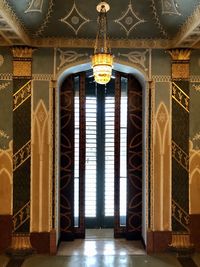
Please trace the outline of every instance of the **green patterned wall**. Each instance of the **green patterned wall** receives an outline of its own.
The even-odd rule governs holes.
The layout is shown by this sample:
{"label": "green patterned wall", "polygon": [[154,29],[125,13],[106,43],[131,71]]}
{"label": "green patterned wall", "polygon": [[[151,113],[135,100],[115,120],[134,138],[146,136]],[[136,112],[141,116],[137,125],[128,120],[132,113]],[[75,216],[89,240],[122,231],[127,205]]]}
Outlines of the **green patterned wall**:
{"label": "green patterned wall", "polygon": [[11,72],[12,74],[12,61],[11,50],[8,48],[0,48],[0,149],[4,149],[2,150],[8,149],[9,143],[12,139],[13,134],[12,131],[12,87],[13,89],[12,77]]}

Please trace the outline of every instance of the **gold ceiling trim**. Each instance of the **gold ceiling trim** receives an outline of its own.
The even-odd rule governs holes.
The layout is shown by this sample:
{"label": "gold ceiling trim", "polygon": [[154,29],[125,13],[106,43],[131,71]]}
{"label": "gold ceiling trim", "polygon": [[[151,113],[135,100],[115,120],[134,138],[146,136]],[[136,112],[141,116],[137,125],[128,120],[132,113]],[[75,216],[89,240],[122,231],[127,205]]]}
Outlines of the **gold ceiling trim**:
{"label": "gold ceiling trim", "polygon": [[31,44],[29,36],[28,36],[23,28],[22,24],[19,21],[15,14],[11,8],[6,2],[7,1],[0,1],[0,14],[6,22],[11,28],[15,34],[19,37],[22,42],[26,44]]}
{"label": "gold ceiling trim", "polygon": [[200,39],[200,28],[199,30],[200,22],[199,18],[200,16],[200,5],[198,5],[196,9],[195,9],[193,13],[182,26],[180,30],[173,40],[172,42],[173,46],[178,46],[193,47]]}
{"label": "gold ceiling trim", "polygon": [[[53,48],[51,47],[70,48],[91,48],[93,49],[95,41],[95,39],[67,38],[62,37],[60,38],[45,38],[35,39],[31,40],[32,46],[37,47],[48,47]],[[153,48],[166,49],[171,48],[171,40],[167,39],[110,39],[110,46],[113,48]]]}

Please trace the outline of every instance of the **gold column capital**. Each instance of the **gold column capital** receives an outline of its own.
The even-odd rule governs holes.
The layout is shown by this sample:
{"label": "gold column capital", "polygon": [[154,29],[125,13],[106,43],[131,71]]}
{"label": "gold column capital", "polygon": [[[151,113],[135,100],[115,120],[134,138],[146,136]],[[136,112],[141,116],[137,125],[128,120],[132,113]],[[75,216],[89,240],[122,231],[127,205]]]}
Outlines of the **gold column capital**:
{"label": "gold column capital", "polygon": [[173,61],[188,61],[190,60],[191,50],[192,49],[186,48],[173,48],[175,49],[171,49],[167,50],[169,54],[170,54]]}
{"label": "gold column capital", "polygon": [[31,59],[34,51],[36,50],[36,48],[24,46],[16,46],[12,47],[12,53],[14,58],[23,59]]}
{"label": "gold column capital", "polygon": [[175,49],[171,49],[167,50],[171,56],[172,60],[171,69],[171,76],[173,80],[188,80],[189,78],[189,62],[191,53],[191,49],[187,48],[173,48]]}

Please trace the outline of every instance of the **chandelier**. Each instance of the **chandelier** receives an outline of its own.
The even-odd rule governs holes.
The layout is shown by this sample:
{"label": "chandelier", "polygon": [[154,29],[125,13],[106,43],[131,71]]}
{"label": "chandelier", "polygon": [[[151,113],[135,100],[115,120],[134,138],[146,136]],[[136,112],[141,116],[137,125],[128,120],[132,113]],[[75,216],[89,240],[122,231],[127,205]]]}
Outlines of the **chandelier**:
{"label": "chandelier", "polygon": [[97,22],[98,24],[98,28],[95,43],[94,50],[94,54],[92,57],[92,64],[94,79],[97,83],[101,84],[105,84],[109,82],[111,78],[112,72],[113,56],[111,53],[107,32],[107,14],[105,14],[109,11],[110,7],[108,3],[104,2],[100,2],[97,6],[96,8],[99,13]]}

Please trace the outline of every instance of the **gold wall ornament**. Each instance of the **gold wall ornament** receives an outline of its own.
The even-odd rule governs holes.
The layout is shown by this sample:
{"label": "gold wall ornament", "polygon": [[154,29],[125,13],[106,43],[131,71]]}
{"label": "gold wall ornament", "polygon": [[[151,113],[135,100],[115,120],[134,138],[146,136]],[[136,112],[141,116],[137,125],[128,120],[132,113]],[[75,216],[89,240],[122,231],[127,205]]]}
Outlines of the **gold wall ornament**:
{"label": "gold wall ornament", "polygon": [[172,156],[179,164],[181,166],[187,171],[188,171],[189,165],[189,158],[187,154],[188,153],[185,153],[173,140],[172,142]]}
{"label": "gold wall ornament", "polygon": [[188,213],[173,199],[172,200],[172,214],[173,218],[177,221],[184,227],[187,232],[189,231],[189,226],[190,218]]}
{"label": "gold wall ornament", "polygon": [[183,108],[189,113],[189,105],[190,97],[177,85],[174,81],[172,84],[172,98]]}
{"label": "gold wall ornament", "polygon": [[13,47],[12,50],[13,56],[15,60],[15,58],[22,59],[32,59],[32,56],[35,49],[36,51],[36,48],[28,47],[18,46],[20,47],[16,46],[18,47]]}
{"label": "gold wall ornament", "polygon": [[13,181],[12,174],[13,176],[12,169],[12,141],[10,141],[9,146],[9,148],[5,150],[0,149],[0,196],[0,215],[4,214],[5,215],[10,214],[11,216],[12,212],[12,197],[13,185]]}
{"label": "gold wall ornament", "polygon": [[180,79],[184,80],[189,79],[189,65],[187,61],[187,63],[183,63],[173,62],[172,65],[172,79],[177,80],[175,79]]}
{"label": "gold wall ornament", "polygon": [[191,50],[192,49],[184,48],[174,48],[176,49],[171,49],[167,50],[171,56],[173,61],[188,61],[190,60]]}
{"label": "gold wall ornament", "polygon": [[14,60],[13,63],[13,76],[16,77],[31,77],[32,73],[32,62],[30,61],[24,61],[18,60]]}
{"label": "gold wall ornament", "polygon": [[30,201],[26,203],[18,212],[14,214],[12,218],[13,224],[13,232],[14,232],[24,224],[30,217]]}
{"label": "gold wall ornament", "polygon": [[172,61],[172,69],[171,67],[172,73],[172,79],[183,79],[181,80],[189,79],[189,62],[191,53],[191,49],[185,48],[174,48],[176,49],[171,49],[167,50],[170,55],[171,55]]}
{"label": "gold wall ornament", "polygon": [[25,102],[31,95],[31,80],[29,80],[26,84],[21,87],[14,95],[13,93],[13,111],[15,110]]}
{"label": "gold wall ornament", "polygon": [[31,152],[31,141],[29,141],[13,155],[13,169],[14,171],[20,166],[29,158],[30,158]]}

